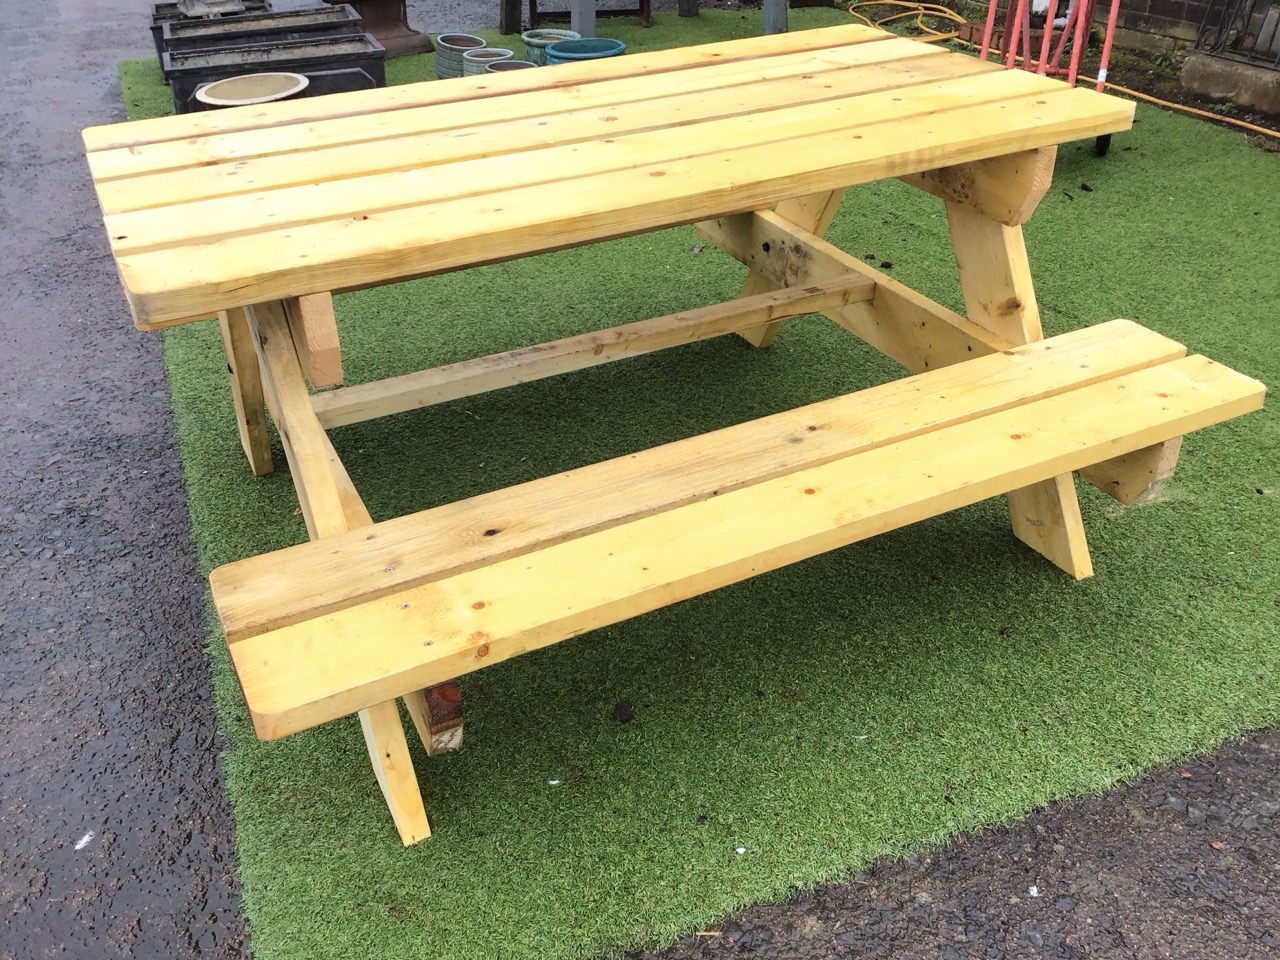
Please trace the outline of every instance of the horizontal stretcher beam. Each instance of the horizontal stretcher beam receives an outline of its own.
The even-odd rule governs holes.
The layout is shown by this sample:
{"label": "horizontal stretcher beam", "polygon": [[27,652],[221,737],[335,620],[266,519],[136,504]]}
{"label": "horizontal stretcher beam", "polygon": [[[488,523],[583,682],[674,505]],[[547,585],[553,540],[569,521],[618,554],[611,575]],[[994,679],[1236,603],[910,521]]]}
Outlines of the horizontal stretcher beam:
{"label": "horizontal stretcher beam", "polygon": [[760,324],[814,312],[832,311],[874,296],[875,282],[859,275],[846,275],[553,341],[316,395],[312,401],[318,419],[328,429],[448,401],[695,341],[747,329]]}

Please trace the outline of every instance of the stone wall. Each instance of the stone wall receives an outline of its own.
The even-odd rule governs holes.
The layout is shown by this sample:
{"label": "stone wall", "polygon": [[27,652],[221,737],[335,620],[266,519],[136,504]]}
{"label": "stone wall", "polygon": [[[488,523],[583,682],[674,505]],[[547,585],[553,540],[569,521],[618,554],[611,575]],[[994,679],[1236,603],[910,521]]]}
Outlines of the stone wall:
{"label": "stone wall", "polygon": [[[1117,25],[1123,29],[1162,36],[1193,44],[1207,9],[1212,5],[1206,0],[1122,0]],[[1094,16],[1105,21],[1109,7],[1109,0],[1097,0]],[[1220,3],[1215,5],[1215,21],[1220,9]]]}

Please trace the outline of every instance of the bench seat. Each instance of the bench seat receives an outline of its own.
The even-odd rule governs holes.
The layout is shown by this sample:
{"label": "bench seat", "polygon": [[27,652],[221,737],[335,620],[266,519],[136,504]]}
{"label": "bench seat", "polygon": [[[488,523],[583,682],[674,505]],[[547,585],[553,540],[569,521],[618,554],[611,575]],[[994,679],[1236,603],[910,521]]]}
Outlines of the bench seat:
{"label": "bench seat", "polygon": [[262,739],[276,738],[451,679],[502,660],[919,520],[1093,465],[1131,462],[1129,455],[1261,406],[1264,386],[1131,322],[1118,320],[515,487],[219,567],[210,576],[213,595],[256,732]]}

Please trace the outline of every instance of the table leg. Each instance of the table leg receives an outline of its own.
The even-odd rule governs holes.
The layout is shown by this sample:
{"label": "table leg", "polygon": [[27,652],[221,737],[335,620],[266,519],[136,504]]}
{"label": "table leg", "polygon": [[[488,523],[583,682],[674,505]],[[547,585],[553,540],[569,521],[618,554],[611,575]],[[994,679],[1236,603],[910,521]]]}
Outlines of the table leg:
{"label": "table leg", "polygon": [[[844,195],[843,190],[808,195],[785,201],[777,205],[776,214],[799,228],[821,236],[834,216]],[[742,331],[738,334],[759,349],[771,344],[782,321],[775,321]],[[777,284],[757,270],[752,270],[744,282],[738,297],[752,296],[780,288]]]}
{"label": "table leg", "polygon": [[[1042,338],[1040,318],[1029,270],[1021,226],[1001,223],[969,203],[949,199],[944,201],[968,319],[1018,345]],[[1069,474],[1010,493],[1007,498],[1015,536],[1079,580],[1093,574],[1073,479]]]}
{"label": "table leg", "polygon": [[315,388],[341,385],[343,378],[340,344],[331,293],[310,294],[285,301],[290,332],[306,379]]}
{"label": "table leg", "polygon": [[[256,347],[265,396],[280,434],[309,533],[314,540],[373,522],[312,408],[287,316],[297,305],[274,301],[246,308],[245,315]],[[391,700],[359,712],[360,722],[374,771],[403,843],[407,846],[431,835],[397,704]]]}
{"label": "table leg", "polygon": [[243,309],[237,308],[219,313],[219,323],[227,364],[240,441],[254,475],[264,475],[274,471],[268,434],[262,382],[252,336]]}

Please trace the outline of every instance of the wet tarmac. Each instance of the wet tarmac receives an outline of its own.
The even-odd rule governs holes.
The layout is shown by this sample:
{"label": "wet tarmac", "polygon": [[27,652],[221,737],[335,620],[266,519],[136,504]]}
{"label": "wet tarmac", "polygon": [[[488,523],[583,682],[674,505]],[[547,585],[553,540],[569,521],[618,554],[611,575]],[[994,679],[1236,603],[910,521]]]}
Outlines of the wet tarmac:
{"label": "wet tarmac", "polygon": [[114,67],[118,58],[148,53],[146,4],[121,0],[43,0],[5,8],[0,113],[0,410],[0,731],[0,958],[215,957],[242,955],[243,931],[234,876],[230,815],[217,769],[217,743],[209,698],[200,585],[188,538],[188,521],[157,338],[131,330],[78,140],[80,127],[123,118]]}

